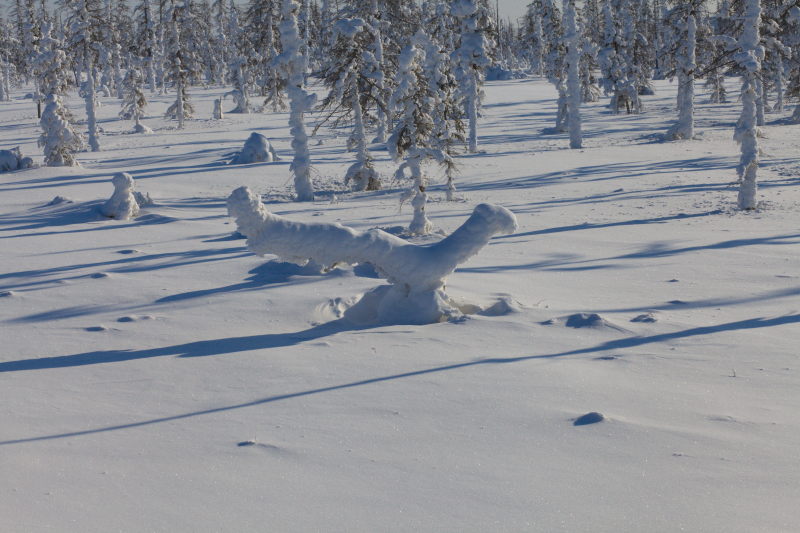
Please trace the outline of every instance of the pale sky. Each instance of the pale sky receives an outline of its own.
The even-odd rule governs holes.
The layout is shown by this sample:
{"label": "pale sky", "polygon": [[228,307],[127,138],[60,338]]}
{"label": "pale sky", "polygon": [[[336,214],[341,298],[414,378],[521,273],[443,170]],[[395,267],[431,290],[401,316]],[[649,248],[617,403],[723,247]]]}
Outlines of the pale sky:
{"label": "pale sky", "polygon": [[[505,20],[511,18],[515,21],[517,17],[521,17],[525,13],[527,5],[532,1],[530,0],[499,0],[499,6],[500,16]],[[493,5],[496,0],[491,0]]]}

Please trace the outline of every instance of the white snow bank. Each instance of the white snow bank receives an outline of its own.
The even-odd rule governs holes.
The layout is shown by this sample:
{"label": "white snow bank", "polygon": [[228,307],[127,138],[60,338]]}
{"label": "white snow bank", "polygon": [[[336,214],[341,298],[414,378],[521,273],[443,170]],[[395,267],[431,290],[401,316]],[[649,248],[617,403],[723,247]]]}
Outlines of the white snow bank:
{"label": "white snow bank", "polygon": [[349,312],[350,318],[359,323],[379,322],[384,323],[431,323],[461,316],[462,312],[443,291],[444,279],[458,266],[483,248],[495,234],[512,234],[517,228],[516,218],[510,211],[502,207],[488,204],[479,204],[465,223],[445,239],[431,245],[416,245],[378,229],[359,231],[338,224],[293,222],[269,212],[257,196],[244,186],[233,192],[228,199],[229,214],[236,218],[239,232],[247,237],[248,249],[259,255],[272,253],[287,261],[303,265],[312,260],[331,268],[338,264],[370,263],[382,277],[386,278],[392,285],[380,287],[365,295]]}
{"label": "white snow bank", "polygon": [[261,162],[271,162],[280,160],[269,140],[264,136],[253,131],[245,143],[241,151],[231,162],[231,164],[245,164]]}
{"label": "white snow bank", "polygon": [[101,211],[104,216],[120,220],[126,220],[134,218],[138,215],[140,207],[136,199],[134,192],[134,181],[131,175],[123,172],[114,175],[112,182],[115,189],[110,199],[102,206]]}

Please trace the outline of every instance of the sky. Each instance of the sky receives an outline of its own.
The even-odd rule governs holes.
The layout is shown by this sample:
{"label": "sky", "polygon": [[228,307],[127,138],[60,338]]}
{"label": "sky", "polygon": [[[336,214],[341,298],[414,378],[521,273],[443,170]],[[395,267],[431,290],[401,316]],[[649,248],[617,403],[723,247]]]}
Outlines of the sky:
{"label": "sky", "polygon": [[499,0],[499,8],[501,17],[506,20],[510,18],[514,20],[518,17],[521,17],[525,12],[527,4],[529,4],[531,0]]}

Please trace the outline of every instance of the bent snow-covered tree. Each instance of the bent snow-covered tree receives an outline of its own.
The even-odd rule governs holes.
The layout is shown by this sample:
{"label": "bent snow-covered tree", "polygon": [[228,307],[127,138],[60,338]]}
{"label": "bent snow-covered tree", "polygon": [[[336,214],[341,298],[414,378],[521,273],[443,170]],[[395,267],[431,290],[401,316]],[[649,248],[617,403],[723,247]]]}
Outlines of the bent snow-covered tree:
{"label": "bent snow-covered tree", "polygon": [[459,317],[463,314],[444,291],[445,279],[458,265],[477,253],[494,235],[513,233],[518,227],[513,213],[502,207],[486,204],[479,204],[465,223],[445,239],[431,245],[416,245],[378,229],[361,232],[339,224],[294,222],[269,212],[257,196],[243,186],[234,191],[228,199],[229,214],[236,219],[239,232],[247,237],[247,247],[256,254],[275,254],[284,260],[303,265],[310,261],[332,268],[337,264],[369,263],[390,283],[367,294],[345,316],[362,322],[399,323],[431,323]]}

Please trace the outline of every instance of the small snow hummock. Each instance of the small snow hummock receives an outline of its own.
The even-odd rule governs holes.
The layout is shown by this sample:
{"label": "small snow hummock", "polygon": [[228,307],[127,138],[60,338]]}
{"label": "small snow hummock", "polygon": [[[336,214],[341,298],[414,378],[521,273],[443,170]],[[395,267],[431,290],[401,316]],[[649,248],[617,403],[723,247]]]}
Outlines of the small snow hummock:
{"label": "small snow hummock", "polygon": [[231,160],[231,164],[245,164],[261,162],[271,162],[280,160],[269,140],[264,135],[253,132],[246,141],[241,151]]}
{"label": "small snow hummock", "polygon": [[293,222],[269,212],[257,196],[244,186],[233,192],[228,199],[229,214],[236,219],[239,232],[247,237],[247,248],[259,255],[272,253],[287,261],[303,265],[312,260],[330,268],[340,263],[352,264],[368,263],[391,284],[379,287],[367,294],[345,313],[345,317],[360,323],[389,323],[420,324],[437,322],[462,317],[462,312],[444,291],[444,278],[454,271],[457,266],[478,252],[495,234],[511,234],[518,228],[515,215],[503,207],[487,204],[479,204],[465,223],[445,239],[430,245],[416,245],[378,229],[359,231],[338,224]]}
{"label": "small snow hummock", "polygon": [[23,156],[19,147],[8,150],[0,150],[0,172],[5,172],[25,169],[33,167],[33,160],[29,157]]}
{"label": "small snow hummock", "polygon": [[134,218],[138,215],[140,207],[134,194],[134,181],[131,175],[124,172],[113,175],[112,182],[114,186],[114,192],[109,200],[102,206],[101,211],[104,216],[120,220],[126,220]]}

